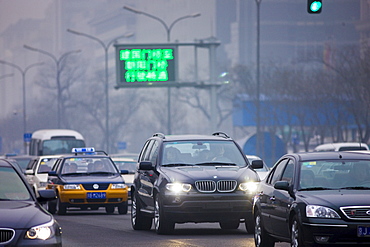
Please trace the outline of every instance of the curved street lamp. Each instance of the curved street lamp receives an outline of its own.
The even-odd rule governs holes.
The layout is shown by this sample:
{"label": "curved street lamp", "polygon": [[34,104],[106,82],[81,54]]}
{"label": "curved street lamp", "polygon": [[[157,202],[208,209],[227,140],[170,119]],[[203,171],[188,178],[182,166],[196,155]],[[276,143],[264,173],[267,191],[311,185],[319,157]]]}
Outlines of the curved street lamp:
{"label": "curved street lamp", "polygon": [[[162,24],[166,31],[167,35],[167,42],[170,42],[170,33],[174,25],[181,20],[189,18],[193,18],[198,17],[202,14],[196,13],[188,15],[183,16],[176,19],[169,25],[168,25],[160,18],[156,16],[150,14],[143,11],[138,10],[128,6],[124,6],[123,8],[136,14],[142,14],[150,18],[154,19],[158,21]],[[167,101],[168,107],[168,134],[171,134],[171,87],[168,87],[168,103]]]}
{"label": "curved street lamp", "polygon": [[71,33],[89,38],[96,41],[103,47],[105,54],[105,89],[106,107],[105,126],[106,146],[106,150],[108,154],[109,152],[109,145],[110,141],[109,134],[109,90],[108,83],[109,85],[108,64],[108,50],[111,44],[112,44],[121,38],[128,38],[133,36],[134,35],[132,32],[117,37],[106,44],[101,40],[91,35],[69,29],[66,30]]}
{"label": "curved street lamp", "polygon": [[257,40],[256,55],[256,64],[257,68],[256,75],[256,79],[257,85],[256,94],[256,155],[260,156],[262,152],[261,147],[261,137],[260,108],[260,9],[261,1],[263,0],[254,0],[256,1],[257,11],[257,25],[256,36]]}
{"label": "curved street lamp", "polygon": [[[24,135],[27,131],[26,108],[26,79],[25,81],[27,71],[31,68],[37,66],[39,66],[44,64],[43,62],[32,64],[28,66],[24,69],[22,71],[22,68],[15,64],[2,60],[0,60],[0,63],[3,64],[10,66],[16,69],[21,73],[22,77],[22,81],[23,97],[23,127]],[[27,154],[26,142],[25,145],[25,154]]]}
{"label": "curved street lamp", "polygon": [[26,45],[24,45],[24,48],[41,53],[50,57],[51,58],[52,58],[56,65],[57,77],[56,75],[57,85],[57,91],[58,89],[57,96],[57,100],[57,125],[59,129],[61,126],[60,121],[61,115],[60,117],[61,109],[61,94],[60,75],[61,73],[60,68],[60,64],[63,59],[69,55],[73,53],[78,53],[82,51],[80,50],[76,50],[67,52],[61,55],[58,60],[53,54],[52,54],[46,51],[36,48]]}

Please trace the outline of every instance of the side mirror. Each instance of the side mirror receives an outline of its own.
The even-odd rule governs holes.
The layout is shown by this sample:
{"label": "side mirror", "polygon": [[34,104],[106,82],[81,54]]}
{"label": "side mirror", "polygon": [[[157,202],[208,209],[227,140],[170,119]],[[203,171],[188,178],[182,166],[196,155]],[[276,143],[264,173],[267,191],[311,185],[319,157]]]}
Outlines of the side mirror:
{"label": "side mirror", "polygon": [[48,174],[50,176],[57,176],[57,175],[56,171],[49,171]]}
{"label": "side mirror", "polygon": [[120,170],[120,174],[129,174],[129,171],[127,170]]}
{"label": "side mirror", "polygon": [[263,168],[263,161],[261,160],[253,160],[251,166],[252,169],[259,169]]}
{"label": "side mirror", "polygon": [[277,189],[282,190],[289,191],[290,187],[290,185],[288,181],[278,181],[274,184],[274,188]]}
{"label": "side mirror", "polygon": [[38,190],[39,198],[38,196],[37,200],[39,203],[44,203],[44,202],[56,199],[56,192],[52,189],[47,189],[45,190]]}
{"label": "side mirror", "polygon": [[152,163],[153,162],[143,161],[139,163],[139,170],[145,170],[147,171],[152,170],[154,169]]}
{"label": "side mirror", "polygon": [[30,170],[26,170],[25,173],[24,171],[25,175],[34,175],[34,171],[32,169],[28,169]]}

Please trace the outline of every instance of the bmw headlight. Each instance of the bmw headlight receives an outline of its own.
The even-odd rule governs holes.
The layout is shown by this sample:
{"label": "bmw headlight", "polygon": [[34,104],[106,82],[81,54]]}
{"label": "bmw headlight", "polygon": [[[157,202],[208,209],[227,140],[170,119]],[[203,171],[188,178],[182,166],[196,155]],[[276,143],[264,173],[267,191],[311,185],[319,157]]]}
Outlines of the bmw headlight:
{"label": "bmw headlight", "polygon": [[326,218],[340,218],[340,217],[337,212],[330,208],[322,206],[314,205],[307,205],[306,208],[306,215],[307,217]]}
{"label": "bmw headlight", "polygon": [[190,191],[192,187],[191,184],[181,183],[168,183],[166,186],[166,188],[170,191],[178,193],[181,192],[188,192]]}
{"label": "bmw headlight", "polygon": [[127,185],[123,183],[120,183],[116,184],[112,184],[111,188],[114,189],[123,189],[127,187]]}
{"label": "bmw headlight", "polygon": [[76,190],[81,189],[81,188],[79,184],[67,184],[62,187],[66,190],[72,189]]}
{"label": "bmw headlight", "polygon": [[239,189],[243,191],[254,192],[257,190],[257,187],[259,183],[257,182],[243,182],[245,183],[240,183],[239,188]]}
{"label": "bmw headlight", "polygon": [[45,240],[50,238],[54,236],[55,232],[54,234],[53,224],[54,226],[54,220],[51,220],[51,221],[45,224],[40,225],[30,228],[26,233],[25,238],[32,239],[38,239]]}

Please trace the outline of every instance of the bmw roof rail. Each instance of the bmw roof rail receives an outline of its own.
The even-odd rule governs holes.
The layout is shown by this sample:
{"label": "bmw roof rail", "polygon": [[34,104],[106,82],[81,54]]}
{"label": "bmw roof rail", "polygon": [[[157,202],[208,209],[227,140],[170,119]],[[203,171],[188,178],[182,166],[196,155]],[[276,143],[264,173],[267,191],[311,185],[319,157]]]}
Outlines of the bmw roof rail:
{"label": "bmw roof rail", "polygon": [[159,137],[163,139],[165,139],[165,135],[162,133],[157,133],[153,134],[153,137]]}
{"label": "bmw roof rail", "polygon": [[216,136],[220,136],[225,138],[229,138],[231,137],[226,134],[227,133],[221,132],[215,132],[211,135]]}

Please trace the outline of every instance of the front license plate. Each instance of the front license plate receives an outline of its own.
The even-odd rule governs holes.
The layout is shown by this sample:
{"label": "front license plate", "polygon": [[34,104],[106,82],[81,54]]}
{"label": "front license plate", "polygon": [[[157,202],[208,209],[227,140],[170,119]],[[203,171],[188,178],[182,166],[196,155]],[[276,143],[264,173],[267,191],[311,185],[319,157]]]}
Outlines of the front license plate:
{"label": "front license plate", "polygon": [[357,229],[357,236],[360,237],[370,237],[370,226],[358,226]]}
{"label": "front license plate", "polygon": [[87,199],[105,199],[106,197],[106,192],[87,192]]}

